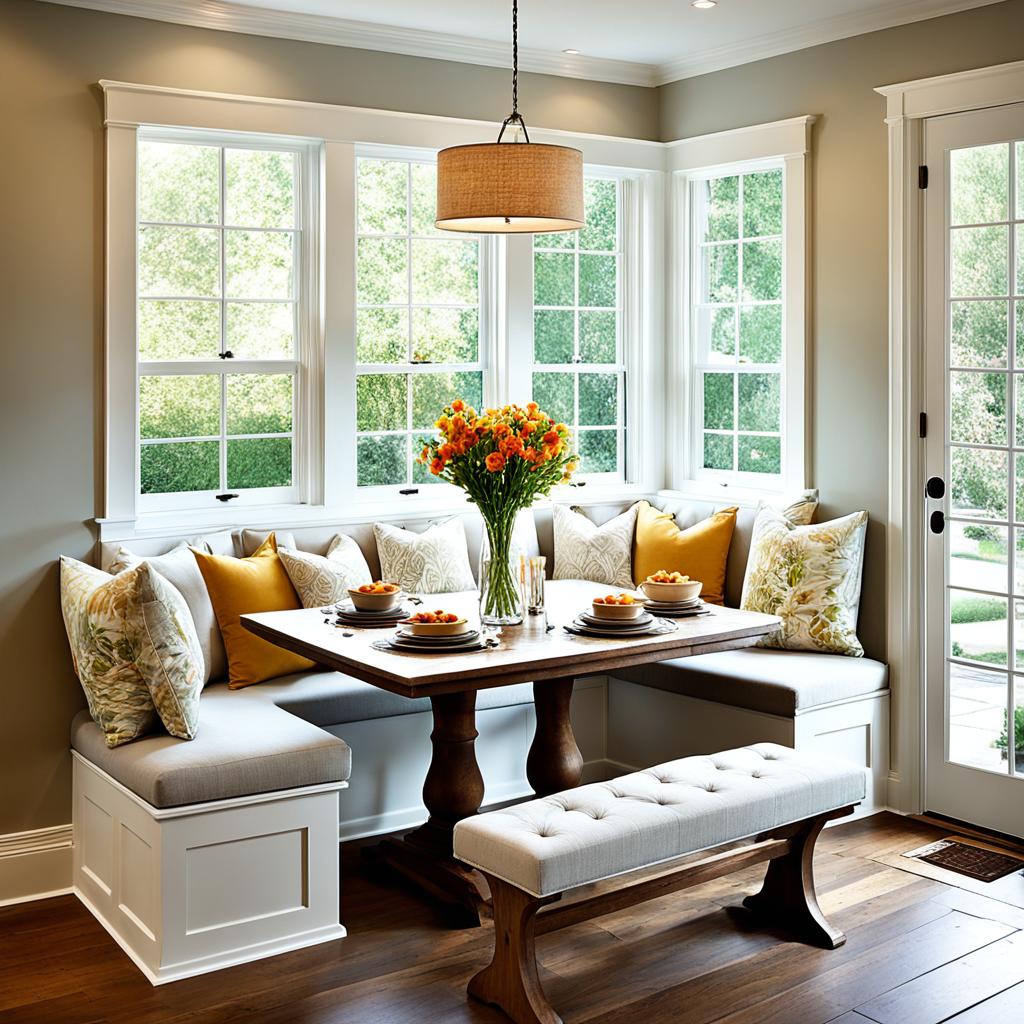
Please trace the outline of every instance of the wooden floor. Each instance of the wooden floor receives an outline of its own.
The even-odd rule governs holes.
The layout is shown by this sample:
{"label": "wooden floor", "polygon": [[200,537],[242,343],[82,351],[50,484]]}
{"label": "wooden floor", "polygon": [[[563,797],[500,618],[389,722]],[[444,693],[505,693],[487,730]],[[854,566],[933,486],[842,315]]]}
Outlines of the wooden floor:
{"label": "wooden floor", "polygon": [[[826,1024],[939,1024],[1004,1024],[1024,1020],[1024,909],[878,863],[871,858],[921,845],[948,832],[886,814],[827,830],[819,844],[816,871],[823,910],[849,936],[846,946],[829,953],[787,941],[783,934],[758,931],[739,906],[743,895],[756,889],[763,867],[545,937],[538,941],[544,987],[566,1022],[666,1024]],[[355,844],[344,847],[343,920],[350,932],[348,939],[153,989],[73,896],[0,909],[0,1022],[225,1024],[230,1022],[384,1024],[504,1021],[500,1013],[466,1001],[465,981],[488,960],[489,929],[453,929],[440,912],[398,883],[368,875]]]}

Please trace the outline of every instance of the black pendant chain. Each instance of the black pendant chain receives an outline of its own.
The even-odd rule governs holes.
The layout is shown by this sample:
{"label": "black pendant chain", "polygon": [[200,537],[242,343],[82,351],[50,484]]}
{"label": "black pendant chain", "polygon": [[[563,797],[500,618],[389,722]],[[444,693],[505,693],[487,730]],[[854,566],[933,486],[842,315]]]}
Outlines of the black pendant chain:
{"label": "black pendant chain", "polygon": [[501,142],[505,129],[511,124],[518,124],[522,130],[526,143],[530,142],[526,124],[518,109],[518,0],[513,0],[512,7],[513,72],[512,79],[512,112],[503,122],[497,141]]}

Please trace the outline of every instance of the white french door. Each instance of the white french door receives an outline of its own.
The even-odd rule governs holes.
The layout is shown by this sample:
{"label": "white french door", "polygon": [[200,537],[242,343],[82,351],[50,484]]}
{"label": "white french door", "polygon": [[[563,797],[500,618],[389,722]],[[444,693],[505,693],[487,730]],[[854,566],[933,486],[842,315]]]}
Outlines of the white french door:
{"label": "white french door", "polygon": [[1024,836],[1024,103],[928,120],[924,131],[928,174],[925,225],[926,383],[927,431],[926,652],[927,688],[926,809],[1009,834]]}

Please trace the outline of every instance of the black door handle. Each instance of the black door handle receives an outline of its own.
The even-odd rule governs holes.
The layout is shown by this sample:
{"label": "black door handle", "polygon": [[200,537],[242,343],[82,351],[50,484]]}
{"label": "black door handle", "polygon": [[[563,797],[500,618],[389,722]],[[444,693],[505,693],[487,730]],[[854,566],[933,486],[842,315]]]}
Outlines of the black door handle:
{"label": "black door handle", "polygon": [[945,486],[944,481],[941,477],[933,476],[927,482],[926,487],[926,491],[928,498],[935,499],[940,499],[944,497],[945,493]]}
{"label": "black door handle", "polygon": [[944,514],[941,510],[936,510],[931,513],[929,523],[931,531],[935,534],[940,534],[944,532],[945,518]]}

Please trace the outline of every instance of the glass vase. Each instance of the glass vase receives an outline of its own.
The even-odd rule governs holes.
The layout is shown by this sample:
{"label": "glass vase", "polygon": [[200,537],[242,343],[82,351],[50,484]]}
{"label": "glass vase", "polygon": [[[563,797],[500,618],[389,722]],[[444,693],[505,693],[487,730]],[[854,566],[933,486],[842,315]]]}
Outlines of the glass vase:
{"label": "glass vase", "polygon": [[491,626],[519,625],[523,620],[522,596],[518,576],[518,565],[514,560],[512,541],[514,521],[498,523],[489,523],[485,520],[479,567],[480,611],[481,623]]}

